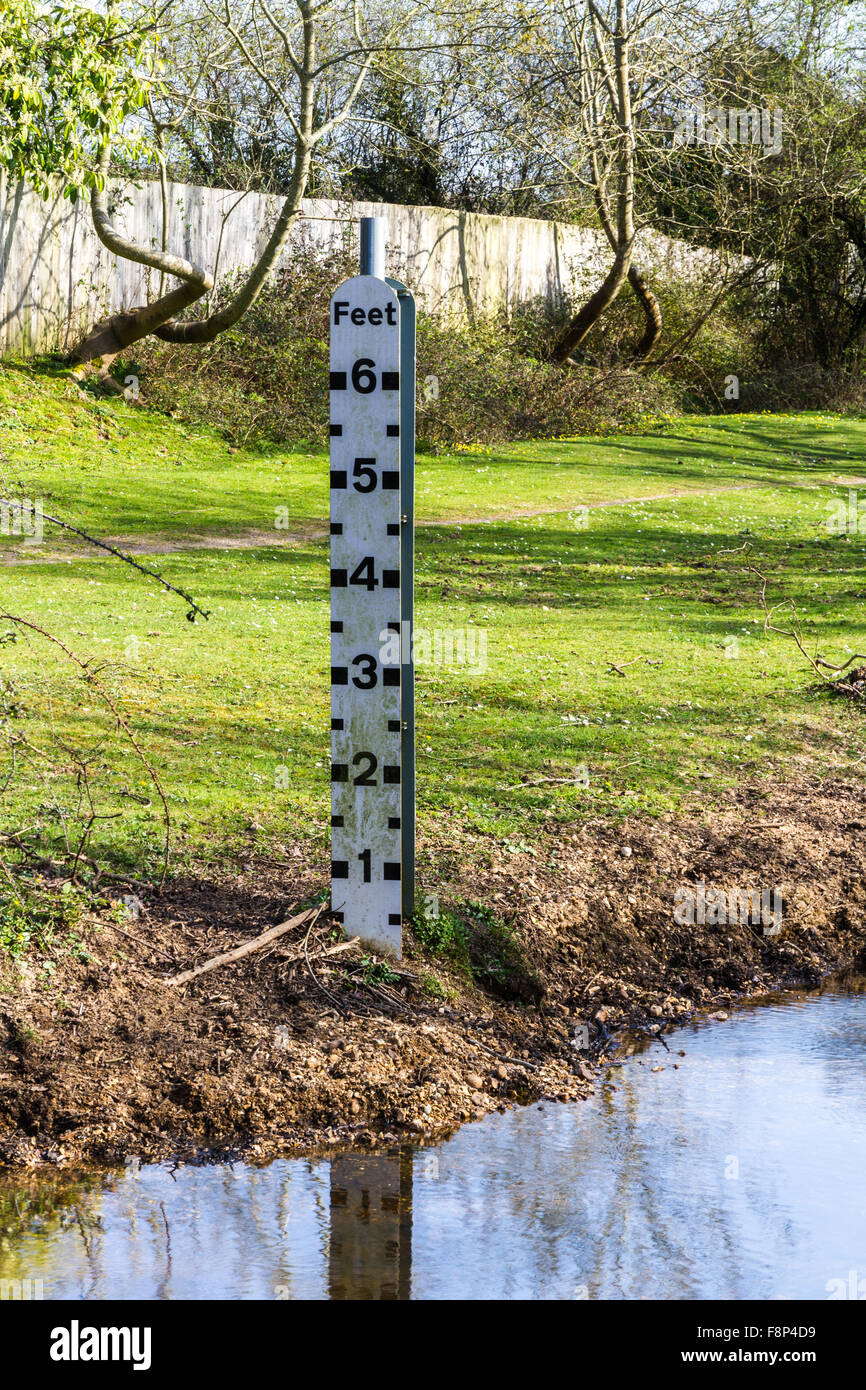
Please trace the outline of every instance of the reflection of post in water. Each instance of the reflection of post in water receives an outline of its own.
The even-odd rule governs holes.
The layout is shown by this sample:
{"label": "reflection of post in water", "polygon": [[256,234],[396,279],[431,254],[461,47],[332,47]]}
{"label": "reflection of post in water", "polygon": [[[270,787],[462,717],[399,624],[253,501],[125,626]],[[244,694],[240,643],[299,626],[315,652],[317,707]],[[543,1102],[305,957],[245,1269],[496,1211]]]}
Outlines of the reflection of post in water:
{"label": "reflection of post in water", "polygon": [[329,1292],[333,1300],[407,1300],[411,1291],[412,1178],[412,1149],[404,1148],[397,1153],[375,1156],[341,1156],[331,1160]]}

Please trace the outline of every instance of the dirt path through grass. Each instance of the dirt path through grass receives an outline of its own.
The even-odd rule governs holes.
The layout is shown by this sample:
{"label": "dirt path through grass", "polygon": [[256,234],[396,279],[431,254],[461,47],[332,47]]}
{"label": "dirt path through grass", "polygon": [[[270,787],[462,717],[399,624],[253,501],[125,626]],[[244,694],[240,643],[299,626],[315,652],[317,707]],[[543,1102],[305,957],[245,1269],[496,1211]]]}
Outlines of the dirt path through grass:
{"label": "dirt path through grass", "polygon": [[[315,524],[288,531],[251,529],[235,535],[207,535],[195,534],[181,538],[168,538],[164,536],[109,537],[106,542],[129,554],[150,555],[188,552],[192,550],[247,550],[290,547],[304,542],[324,540],[329,534],[327,528]],[[748,482],[701,489],[688,489],[572,505],[565,507],[504,510],[493,515],[419,520],[417,528],[454,527],[497,524],[542,516],[565,515],[581,510],[584,505],[587,510],[607,509],[652,502],[730,493],[760,488],[763,484]],[[0,564],[9,564],[51,561],[55,556],[59,561],[88,547],[81,543],[70,543],[67,548],[48,551],[38,544],[25,542],[0,553]]]}

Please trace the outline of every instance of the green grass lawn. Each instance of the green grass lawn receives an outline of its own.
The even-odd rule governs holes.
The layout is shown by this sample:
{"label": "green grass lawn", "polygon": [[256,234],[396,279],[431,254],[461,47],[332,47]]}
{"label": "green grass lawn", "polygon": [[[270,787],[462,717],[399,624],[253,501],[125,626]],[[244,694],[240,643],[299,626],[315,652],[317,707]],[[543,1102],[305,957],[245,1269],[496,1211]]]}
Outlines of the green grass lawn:
{"label": "green grass lawn", "polygon": [[[274,531],[278,508],[286,508],[289,530],[303,529],[328,517],[327,468],[323,451],[274,445],[250,451],[232,448],[215,433],[193,428],[114,399],[89,399],[60,367],[41,373],[0,366],[0,477],[17,492],[30,490],[64,518],[103,535],[181,539],[185,536],[236,536],[248,532]],[[556,509],[691,490],[827,481],[860,473],[866,424],[828,416],[799,414],[795,416],[688,417],[648,436],[526,443],[418,458],[417,518],[424,523],[503,515],[535,508]]]}
{"label": "green grass lawn", "polygon": [[[791,642],[764,633],[755,565],[769,579],[769,601],[794,600],[812,645],[840,661],[866,648],[866,535],[827,533],[827,503],[848,497],[848,481],[861,475],[866,422],[819,415],[688,417],[647,436],[547,442],[418,458],[418,625],[424,632],[461,631],[486,642],[486,669],[426,662],[418,670],[418,792],[420,825],[482,857],[487,847],[532,845],[541,827],[589,815],[670,809],[698,789],[708,804],[733,783],[831,774],[864,775],[861,711],[809,690],[811,676]],[[43,498],[45,509],[101,536],[182,543],[183,536],[213,537],[212,548],[176,550],[146,560],[212,612],[208,622],[188,623],[182,602],[97,551],[70,546],[48,528],[43,547],[0,569],[3,609],[38,622],[99,668],[165,784],[175,819],[175,868],[244,857],[252,842],[278,855],[328,843],[328,543],[309,534],[326,523],[327,469],[325,455],[309,450],[230,450],[220,438],[123,403],[88,400],[62,375],[0,369],[0,473],[8,493]],[[0,647],[9,728],[23,740],[3,802],[3,828],[41,826],[53,838],[82,789],[69,783],[56,742],[90,750],[98,811],[93,847],[143,871],[158,860],[159,822],[146,773],[125,748],[99,698],[40,637]],[[255,532],[254,548],[221,548],[220,538]],[[278,507],[287,507],[293,545],[273,526]],[[21,551],[21,540],[0,537],[0,546]]]}

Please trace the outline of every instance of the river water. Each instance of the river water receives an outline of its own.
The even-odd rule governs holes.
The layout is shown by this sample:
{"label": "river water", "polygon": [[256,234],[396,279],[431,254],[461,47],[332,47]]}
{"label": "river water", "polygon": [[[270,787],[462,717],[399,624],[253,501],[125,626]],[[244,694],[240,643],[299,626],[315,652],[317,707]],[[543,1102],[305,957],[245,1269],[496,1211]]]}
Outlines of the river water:
{"label": "river water", "polygon": [[866,1297],[866,980],[845,980],[815,992],[774,997],[734,1013],[727,1022],[701,1022],[649,1043],[604,1074],[611,1087],[577,1105],[542,1104],[489,1117],[439,1147],[360,1157],[276,1161],[263,1168],[128,1166],[121,1172],[0,1181],[0,1277],[6,1294],[82,1299],[345,1299],[585,1299],[816,1299]]}

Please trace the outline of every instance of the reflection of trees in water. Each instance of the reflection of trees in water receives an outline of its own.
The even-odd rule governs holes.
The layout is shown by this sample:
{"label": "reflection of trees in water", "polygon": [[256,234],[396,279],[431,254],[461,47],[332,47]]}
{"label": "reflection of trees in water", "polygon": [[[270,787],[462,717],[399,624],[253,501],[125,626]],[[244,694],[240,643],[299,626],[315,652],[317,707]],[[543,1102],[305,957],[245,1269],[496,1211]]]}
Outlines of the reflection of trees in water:
{"label": "reflection of trees in water", "polygon": [[0,1189],[0,1279],[43,1281],[45,1296],[163,1299],[225,1293],[238,1298],[326,1296],[355,1299],[408,1299],[411,1290],[412,1152],[408,1149],[385,1156],[337,1157],[329,1163],[300,1162],[276,1163],[267,1167],[139,1168],[133,1161],[124,1172],[92,1174],[81,1180],[43,1177]]}
{"label": "reflection of trees in water", "polygon": [[[612,1168],[617,1176],[617,1207],[628,1215],[617,1258],[609,1229],[601,1246],[600,1291],[617,1297],[612,1285],[619,1283],[623,1297],[743,1297],[796,1296],[794,1289],[824,1289],[816,1274],[815,1255],[833,1242],[826,1228],[832,1213],[845,1211],[836,1189],[842,1168],[834,1111],[857,1133],[866,1133],[866,1097],[862,1084],[862,1059],[866,1050],[866,1019],[859,1001],[838,996],[838,983],[821,999],[814,992],[750,1007],[721,1028],[702,1026],[686,1044],[688,1057],[677,1077],[659,1078],[657,1090],[645,1069],[654,1062],[671,1063],[659,1054],[627,1073],[613,1108],[618,1148]],[[736,1177],[726,1167],[730,1157],[737,1161]],[[837,1226],[845,1227],[845,1216],[837,1214]]]}
{"label": "reflection of trees in water", "polygon": [[158,1202],[131,1187],[126,1198],[131,1232],[139,1237],[134,1243],[133,1254],[139,1256],[141,1277],[159,1278],[157,1297],[189,1296],[190,1288],[210,1293],[214,1287],[237,1298],[289,1298],[295,1295],[301,1254],[297,1246],[299,1224],[315,1221],[321,1251],[325,1208],[320,1191],[327,1179],[313,1163],[279,1162],[262,1169],[241,1165],[179,1170],[176,1189]]}
{"label": "reflection of trees in water", "polygon": [[[750,1095],[754,1082],[754,1060],[747,1056],[726,1056],[723,1081],[716,1072],[711,1089],[704,1086],[699,1061],[694,1072],[685,1067],[678,1078],[653,1081],[646,1071],[652,1063],[670,1068],[672,1060],[657,1053],[638,1066],[622,1070],[619,1094],[607,1102],[607,1146],[614,1183],[609,1212],[596,1247],[595,1291],[601,1296],[628,1299],[709,1296],[740,1298],[744,1239],[776,1203],[767,1191],[779,1166],[770,1154],[763,1155],[760,1187],[752,1187],[744,1178],[726,1179],[725,1167],[728,1156],[743,1155],[751,1139]],[[785,1228],[784,1242],[793,1244],[792,1233]]]}
{"label": "reflection of trees in water", "polygon": [[415,1284],[426,1297],[448,1297],[451,1277],[457,1275],[462,1296],[508,1298],[541,1296],[574,1297],[579,1286],[588,1284],[594,1234],[605,1212],[609,1174],[598,1164],[598,1115],[594,1107],[562,1107],[547,1105],[494,1118],[464,1131],[437,1153],[416,1155],[415,1237],[421,1253],[416,1259]]}
{"label": "reflection of trees in water", "polygon": [[102,1188],[104,1174],[67,1175],[56,1173],[47,1178],[41,1173],[0,1180],[0,1280],[42,1279],[47,1293],[52,1263],[50,1253],[52,1243],[64,1232],[76,1232],[87,1259],[100,1230],[99,1211],[92,1206],[92,1194]]}
{"label": "reflection of trees in water", "polygon": [[712,1216],[694,1209],[690,1192],[678,1191],[674,1167],[677,1148],[688,1150],[688,1116],[682,1112],[689,1107],[682,1092],[671,1091],[665,1098],[664,1126],[669,1143],[660,1149],[653,1115],[655,1098],[646,1095],[648,1078],[636,1068],[621,1071],[618,1094],[604,1100],[609,1165],[613,1183],[606,1214],[593,1246],[596,1257],[590,1292],[605,1298],[637,1299],[686,1295],[692,1287],[693,1261],[698,1250],[707,1250],[696,1228]]}
{"label": "reflection of trees in water", "polygon": [[7,1249],[0,1248],[0,1278],[44,1278],[45,1296],[157,1298],[218,1296],[290,1298],[298,1266],[297,1226],[309,1244],[308,1228],[319,1212],[316,1259],[319,1285],[324,1288],[327,1241],[327,1206],[320,1195],[328,1176],[310,1163],[277,1163],[269,1167],[141,1168],[132,1162],[125,1172],[91,1174],[84,1183],[34,1181],[26,1188],[8,1189],[0,1204]]}
{"label": "reflection of trees in water", "polygon": [[[809,1189],[811,1157],[800,1136],[817,1110],[802,1102],[806,1085],[826,1115],[830,1082],[814,1064],[811,1034],[826,1036],[825,1004],[815,1001],[800,1017],[795,1007],[746,1014],[722,1028],[716,1025],[685,1036],[689,1059],[674,1073],[675,1057],[657,1048],[612,1073],[618,1090],[579,1107],[539,1107],[462,1133],[440,1152],[437,1164],[419,1154],[417,1161],[416,1230],[423,1253],[415,1282],[435,1297],[447,1286],[436,1216],[454,1245],[455,1264],[469,1266],[460,1283],[467,1288],[483,1282],[486,1296],[507,1297],[533,1290],[559,1297],[581,1296],[631,1299],[686,1296],[766,1296],[780,1288],[817,1237]],[[847,1021],[834,1000],[826,1008],[844,1032]],[[730,1155],[739,1160],[739,1176],[725,1166]],[[656,1064],[664,1066],[666,1075],[651,1074]]]}
{"label": "reflection of trees in water", "polygon": [[[833,1094],[852,1106],[852,1118],[863,1116],[866,1111],[866,1097],[862,1082],[862,1061],[866,1051],[866,1016],[862,1007],[855,1006],[849,997],[836,1000],[836,1006],[826,1011],[827,1025],[814,1038],[814,1051],[827,1065],[826,1081]],[[835,979],[825,984],[826,991],[834,994],[843,986],[845,995],[862,997],[866,992],[866,975],[856,972]],[[854,1065],[840,1067],[840,1062]]]}
{"label": "reflection of trees in water", "polygon": [[21,1177],[0,1179],[0,1249],[5,1249],[9,1241],[19,1236],[25,1231],[47,1231],[60,1228],[75,1221],[75,1205],[83,1195],[102,1183],[103,1175],[99,1174],[69,1176],[55,1174],[47,1180],[42,1172],[38,1176],[30,1174]]}

